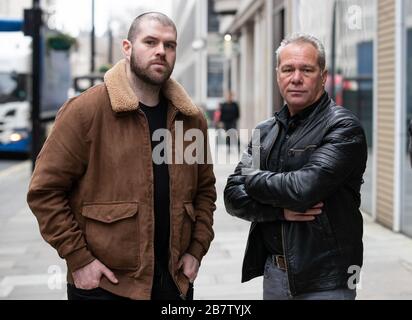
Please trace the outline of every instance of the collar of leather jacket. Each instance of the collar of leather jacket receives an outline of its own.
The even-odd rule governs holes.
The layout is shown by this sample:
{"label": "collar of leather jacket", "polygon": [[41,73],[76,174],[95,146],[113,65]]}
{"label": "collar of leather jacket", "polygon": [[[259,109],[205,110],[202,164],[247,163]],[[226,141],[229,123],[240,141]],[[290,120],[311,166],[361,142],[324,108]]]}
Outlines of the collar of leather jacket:
{"label": "collar of leather jacket", "polygon": [[[130,85],[126,75],[126,60],[122,59],[112,68],[105,74],[104,79],[108,92],[113,111],[117,113],[132,111],[139,109],[139,97],[136,96]],[[170,101],[180,112],[187,116],[194,116],[199,113],[199,109],[194,104],[182,86],[177,81],[170,79],[162,86],[162,92],[166,99]]]}
{"label": "collar of leather jacket", "polygon": [[295,118],[298,121],[304,121],[310,118],[315,114],[324,109],[325,107],[330,105],[331,99],[326,91],[322,95],[316,102],[309,106],[305,108],[301,111],[295,115],[291,117],[288,108],[287,104],[278,112],[275,115],[276,119],[284,124],[285,123]]}

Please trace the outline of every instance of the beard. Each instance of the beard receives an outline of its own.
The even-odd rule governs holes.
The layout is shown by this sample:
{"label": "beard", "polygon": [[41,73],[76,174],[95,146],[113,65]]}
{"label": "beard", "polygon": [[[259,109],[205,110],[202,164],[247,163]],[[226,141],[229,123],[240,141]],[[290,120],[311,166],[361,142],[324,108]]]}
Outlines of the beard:
{"label": "beard", "polygon": [[170,77],[174,67],[170,67],[168,63],[164,60],[161,61],[164,63],[164,70],[162,73],[156,72],[150,70],[151,64],[144,66],[136,59],[136,54],[135,56],[132,51],[130,66],[132,72],[141,80],[151,85],[160,86],[164,84]]}

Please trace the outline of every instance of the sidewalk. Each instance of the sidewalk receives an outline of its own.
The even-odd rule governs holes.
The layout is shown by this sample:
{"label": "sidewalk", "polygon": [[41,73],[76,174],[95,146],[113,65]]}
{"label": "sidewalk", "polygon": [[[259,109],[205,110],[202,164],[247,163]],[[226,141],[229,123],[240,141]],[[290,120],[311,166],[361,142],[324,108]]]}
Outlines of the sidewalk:
{"label": "sidewalk", "polygon": [[[0,299],[65,299],[65,264],[51,247],[43,241],[39,233],[38,226],[25,201],[28,183],[30,178],[30,163],[28,161],[0,172],[0,199],[1,203],[0,214]],[[233,165],[216,165],[215,170],[217,181],[218,200],[214,226],[215,238],[208,253],[204,259],[195,286],[195,299],[262,299],[262,277],[258,278],[244,284],[240,283],[241,266],[250,223],[232,217],[225,212],[222,196],[227,177],[234,169]],[[358,299],[412,299],[412,239],[392,232],[373,222],[365,215],[365,231],[364,236],[365,256],[362,277],[362,288],[358,290]]]}

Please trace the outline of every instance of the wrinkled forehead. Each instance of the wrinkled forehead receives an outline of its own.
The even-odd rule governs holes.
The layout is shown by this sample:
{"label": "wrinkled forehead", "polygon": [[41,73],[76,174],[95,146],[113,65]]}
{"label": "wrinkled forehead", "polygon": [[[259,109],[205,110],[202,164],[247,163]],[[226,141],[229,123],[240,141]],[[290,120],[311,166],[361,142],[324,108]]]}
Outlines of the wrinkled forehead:
{"label": "wrinkled forehead", "polygon": [[168,40],[172,40],[176,41],[177,33],[174,27],[170,25],[161,22],[155,18],[146,17],[139,23],[137,37],[141,39],[149,36],[157,38],[167,38]]}
{"label": "wrinkled forehead", "polygon": [[312,44],[304,42],[300,42],[296,43],[292,43],[287,45],[280,51],[279,58],[279,66],[290,65],[294,65],[299,66],[304,65],[317,66],[318,64],[319,55],[317,50]]}

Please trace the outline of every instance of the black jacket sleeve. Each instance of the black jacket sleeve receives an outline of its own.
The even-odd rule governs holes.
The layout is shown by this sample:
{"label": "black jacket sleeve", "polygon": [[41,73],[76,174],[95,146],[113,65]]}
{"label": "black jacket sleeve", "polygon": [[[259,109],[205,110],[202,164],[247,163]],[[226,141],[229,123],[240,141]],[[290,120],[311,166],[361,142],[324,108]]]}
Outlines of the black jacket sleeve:
{"label": "black jacket sleeve", "polygon": [[367,151],[365,135],[361,126],[355,118],[345,117],[343,112],[334,122],[328,130],[319,148],[314,151],[309,160],[300,170],[281,173],[275,173],[268,171],[261,171],[247,177],[244,185],[246,193],[258,202],[278,207],[286,208],[297,211],[303,212],[324,200],[339,188],[354,171],[359,170],[362,174],[366,168]]}
{"label": "black jacket sleeve", "polygon": [[245,182],[246,176],[243,171],[251,168],[252,158],[252,147],[250,143],[247,149],[243,154],[240,162],[236,168],[234,174],[229,176],[224,192],[224,201],[227,212],[233,216],[252,222],[264,222],[284,220],[283,209],[281,208],[276,208],[270,205],[260,203],[249,196],[245,189]]}

